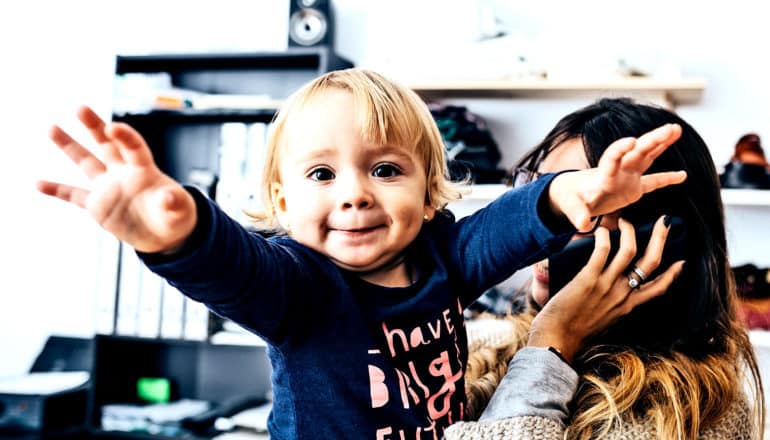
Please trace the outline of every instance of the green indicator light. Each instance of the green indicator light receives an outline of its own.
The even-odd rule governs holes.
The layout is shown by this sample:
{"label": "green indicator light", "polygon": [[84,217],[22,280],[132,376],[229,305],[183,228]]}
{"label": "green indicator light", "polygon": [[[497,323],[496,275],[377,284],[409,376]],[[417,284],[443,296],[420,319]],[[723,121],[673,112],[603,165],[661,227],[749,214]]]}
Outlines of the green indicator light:
{"label": "green indicator light", "polygon": [[167,403],[170,399],[171,389],[171,385],[169,380],[165,378],[154,378],[144,377],[137,380],[137,396],[142,400],[152,403]]}

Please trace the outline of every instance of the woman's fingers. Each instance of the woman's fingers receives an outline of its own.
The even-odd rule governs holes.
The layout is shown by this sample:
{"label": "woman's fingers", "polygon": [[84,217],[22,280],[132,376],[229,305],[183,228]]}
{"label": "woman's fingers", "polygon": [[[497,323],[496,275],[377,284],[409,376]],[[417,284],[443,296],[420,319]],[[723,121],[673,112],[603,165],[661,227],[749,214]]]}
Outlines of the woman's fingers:
{"label": "woman's fingers", "polygon": [[85,208],[86,199],[90,192],[81,188],[59,183],[47,181],[38,181],[37,186],[38,190],[43,193],[50,196],[56,197],[60,199],[74,204],[82,208]]}
{"label": "woman's fingers", "polygon": [[85,174],[88,178],[92,179],[106,171],[106,165],[100,160],[88,150],[69,136],[64,130],[57,126],[52,126],[49,132],[49,137]]}
{"label": "woman's fingers", "polygon": [[588,261],[582,269],[578,273],[576,277],[592,278],[597,279],[599,277],[595,274],[601,274],[611,249],[611,247],[608,229],[602,226],[599,226],[594,233],[594,248]]}
{"label": "woman's fingers", "polygon": [[648,301],[653,298],[665,293],[679,274],[680,274],[685,262],[684,260],[680,260],[668,267],[666,271],[654,279],[643,283],[639,289],[633,291],[633,294],[627,296],[625,307],[628,312],[637,306]]}
{"label": "woman's fingers", "polygon": [[634,259],[637,253],[637,247],[634,227],[631,223],[619,217],[618,222],[618,227],[620,231],[620,238],[618,250],[616,254],[602,275],[603,281],[607,284],[612,283],[617,277],[622,275],[624,271]]}
{"label": "woman's fingers", "polygon": [[[669,230],[670,220],[667,216],[661,216],[655,223],[643,255],[633,265],[629,266],[631,259],[617,259],[613,260],[613,269],[621,268],[619,272],[615,272],[607,271],[606,276],[619,277],[621,285],[625,284],[625,287],[618,289],[628,294],[630,291],[635,290],[645,282],[647,277],[657,269],[660,264]],[[618,223],[622,231],[624,227],[624,221]],[[636,286],[631,285],[632,281],[636,283]],[[619,253],[623,250],[622,244]],[[636,252],[636,246],[632,249]]]}
{"label": "woman's fingers", "polygon": [[646,249],[643,256],[636,262],[636,266],[640,268],[645,274],[650,274],[657,269],[660,263],[665,246],[666,240],[668,236],[671,218],[667,216],[663,216],[656,221]]}

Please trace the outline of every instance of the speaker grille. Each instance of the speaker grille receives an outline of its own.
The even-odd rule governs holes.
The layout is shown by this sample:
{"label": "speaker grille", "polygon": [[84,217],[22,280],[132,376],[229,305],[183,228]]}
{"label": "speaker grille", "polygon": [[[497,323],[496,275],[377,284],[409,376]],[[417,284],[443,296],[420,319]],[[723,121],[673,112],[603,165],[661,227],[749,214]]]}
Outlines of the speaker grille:
{"label": "speaker grille", "polygon": [[[289,29],[290,37],[296,44],[304,46],[312,46],[323,40],[328,31],[328,19],[319,9],[304,8],[298,10],[291,15]],[[302,3],[309,2],[311,0],[306,0]]]}

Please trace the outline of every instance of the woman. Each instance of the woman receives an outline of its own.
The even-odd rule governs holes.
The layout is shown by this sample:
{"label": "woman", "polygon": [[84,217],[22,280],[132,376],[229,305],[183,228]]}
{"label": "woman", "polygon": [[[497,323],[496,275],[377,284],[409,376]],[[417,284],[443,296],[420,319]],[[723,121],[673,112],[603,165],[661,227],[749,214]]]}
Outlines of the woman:
{"label": "woman", "polygon": [[[654,161],[648,172],[686,170],[688,177],[684,183],[652,192],[627,208],[598,220],[609,229],[628,228],[624,219],[636,225],[651,222],[663,215],[682,217],[687,231],[685,266],[666,292],[633,309],[606,329],[580,337],[571,365],[557,378],[540,378],[551,386],[541,399],[541,412],[521,411],[518,403],[533,385],[521,381],[522,372],[540,369],[539,365],[523,365],[514,354],[541,334],[552,332],[554,317],[575,307],[584,307],[580,297],[567,292],[569,284],[551,298],[548,288],[548,261],[534,264],[530,295],[531,313],[508,317],[512,329],[506,344],[477,348],[470,356],[466,378],[468,401],[467,419],[480,421],[457,423],[447,431],[446,438],[650,438],[761,438],[764,427],[764,399],[756,358],[746,332],[736,317],[736,294],[727,255],[723,210],[717,174],[707,146],[692,127],[672,112],[624,99],[605,99],[562,118],[546,138],[520,161],[514,181],[531,180],[541,173],[596,166],[606,146],[625,136],[637,136],[665,123],[676,123],[682,127],[681,138]],[[644,273],[628,272],[631,295],[639,283],[650,283]]]}

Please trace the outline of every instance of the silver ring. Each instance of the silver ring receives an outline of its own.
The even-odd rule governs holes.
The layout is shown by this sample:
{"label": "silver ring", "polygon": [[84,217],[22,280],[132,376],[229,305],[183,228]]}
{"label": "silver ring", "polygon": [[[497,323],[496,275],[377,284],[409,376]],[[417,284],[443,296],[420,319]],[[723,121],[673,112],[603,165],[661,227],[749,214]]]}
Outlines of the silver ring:
{"label": "silver ring", "polygon": [[630,272],[628,275],[628,286],[632,289],[636,289],[640,287],[640,283]]}
{"label": "silver ring", "polygon": [[635,274],[639,276],[640,279],[639,282],[642,283],[646,280],[646,275],[639,267],[635,265],[632,270]]}

